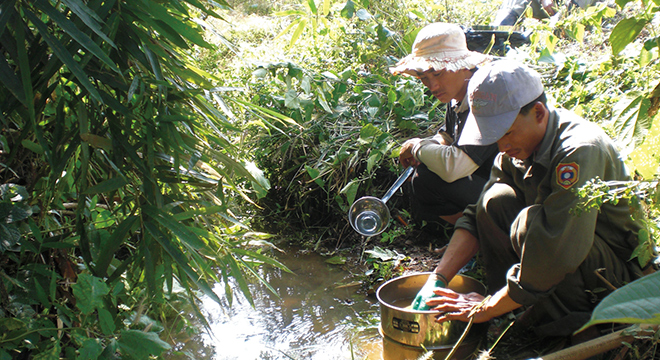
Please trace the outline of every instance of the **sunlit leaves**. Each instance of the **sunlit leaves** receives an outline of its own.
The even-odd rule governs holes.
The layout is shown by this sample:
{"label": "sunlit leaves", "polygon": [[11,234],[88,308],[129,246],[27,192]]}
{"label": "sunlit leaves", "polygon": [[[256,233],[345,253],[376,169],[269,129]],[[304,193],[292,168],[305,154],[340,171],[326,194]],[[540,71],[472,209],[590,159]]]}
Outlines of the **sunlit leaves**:
{"label": "sunlit leaves", "polygon": [[650,235],[649,231],[645,227],[638,232],[638,245],[633,252],[631,256],[631,260],[637,258],[639,265],[644,268],[653,260],[656,255],[655,252],[655,244],[653,240]]}
{"label": "sunlit leaves", "polygon": [[631,92],[616,105],[615,110],[615,116],[613,125],[617,135],[617,139],[622,146],[627,146],[634,147],[640,144],[646,135],[652,124],[652,119],[647,115],[651,104],[647,96],[638,92]]}
{"label": "sunlit leaves", "polygon": [[352,18],[355,12],[355,4],[352,0],[348,0],[345,4],[340,13],[343,17],[348,19]]}
{"label": "sunlit leaves", "polygon": [[[218,78],[191,65],[193,47],[213,48],[193,18],[199,12],[214,16],[207,3],[194,0],[179,2],[150,1],[10,0],[0,2],[0,84],[2,134],[0,138],[5,177],[27,182],[33,207],[27,205],[28,194],[17,193],[0,202],[0,232],[2,252],[11,248],[15,263],[30,268],[32,259],[55,259],[47,264],[60,267],[35,271],[27,284],[9,276],[4,283],[31,293],[37,310],[59,315],[61,336],[30,330],[30,342],[13,335],[18,341],[1,344],[19,350],[29,343],[34,357],[62,356],[59,337],[73,338],[72,327],[83,326],[93,338],[78,337],[67,351],[78,351],[82,359],[96,359],[103,350],[114,354],[120,347],[126,358],[158,355],[168,348],[155,334],[132,333],[127,328],[132,307],[164,316],[158,308],[165,305],[164,284],[171,289],[176,281],[194,302],[197,289],[219,302],[209,284],[218,279],[212,264],[218,251],[231,254],[238,242],[228,242],[223,231],[241,222],[230,213],[238,194],[249,202],[265,194],[270,185],[261,171],[240,156],[234,138],[241,131],[229,106],[235,105],[294,126],[296,122],[269,109],[254,110],[249,102],[232,103],[228,96],[218,96]],[[243,264],[237,264],[229,276],[240,276]],[[28,304],[21,316],[30,317]],[[117,341],[120,331],[128,337]],[[31,216],[40,208],[42,217]],[[118,312],[118,303],[127,308]],[[59,288],[61,279],[68,285]]]}
{"label": "sunlit leaves", "polygon": [[619,22],[612,31],[609,39],[612,49],[612,53],[617,56],[621,51],[637,37],[645,26],[649,23],[649,20],[645,18],[626,18]]}

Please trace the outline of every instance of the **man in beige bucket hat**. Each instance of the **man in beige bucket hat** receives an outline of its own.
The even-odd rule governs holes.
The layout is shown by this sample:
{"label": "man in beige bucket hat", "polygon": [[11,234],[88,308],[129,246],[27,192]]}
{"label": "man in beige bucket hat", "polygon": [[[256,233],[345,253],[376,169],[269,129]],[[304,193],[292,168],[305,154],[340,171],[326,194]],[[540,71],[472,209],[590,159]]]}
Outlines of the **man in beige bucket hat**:
{"label": "man in beige bucket hat", "polygon": [[427,25],[418,32],[410,54],[402,59],[390,70],[394,75],[403,74],[419,78],[422,82],[437,99],[448,104],[444,123],[441,131],[433,137],[408,139],[402,146],[399,158],[404,167],[415,166],[416,170],[412,178],[412,186],[413,214],[415,221],[439,224],[453,224],[467,205],[476,201],[482,188],[486,181],[494,158],[497,152],[497,146],[460,146],[456,144],[469,111],[468,103],[465,97],[469,79],[477,67],[490,61],[490,56],[468,50],[465,34],[459,25],[438,22]]}

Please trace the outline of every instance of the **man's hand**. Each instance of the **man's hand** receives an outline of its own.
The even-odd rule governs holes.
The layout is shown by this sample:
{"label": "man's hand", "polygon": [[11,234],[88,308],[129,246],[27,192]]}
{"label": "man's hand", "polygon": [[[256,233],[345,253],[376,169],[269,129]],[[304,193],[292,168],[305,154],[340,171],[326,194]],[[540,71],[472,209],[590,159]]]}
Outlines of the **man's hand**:
{"label": "man's hand", "polygon": [[430,275],[425,284],[422,288],[418,293],[413,301],[412,306],[412,310],[429,310],[431,307],[427,304],[427,300],[431,299],[431,298],[436,296],[435,290],[439,288],[443,288],[447,286],[447,282],[444,276],[435,273]]}
{"label": "man's hand", "polygon": [[412,166],[416,167],[421,163],[413,157],[412,151],[415,145],[422,141],[418,138],[414,138],[406,141],[402,146],[400,151],[399,160],[401,165],[405,168]]}
{"label": "man's hand", "polygon": [[[484,296],[474,292],[467,294],[458,293],[449,289],[435,289],[435,296],[426,303],[434,310],[438,310],[442,313],[436,317],[436,321],[440,323],[451,320],[456,320],[468,322],[470,313],[474,308],[482,303]],[[489,321],[491,319],[485,311],[477,311],[474,315],[474,322],[477,323]]]}

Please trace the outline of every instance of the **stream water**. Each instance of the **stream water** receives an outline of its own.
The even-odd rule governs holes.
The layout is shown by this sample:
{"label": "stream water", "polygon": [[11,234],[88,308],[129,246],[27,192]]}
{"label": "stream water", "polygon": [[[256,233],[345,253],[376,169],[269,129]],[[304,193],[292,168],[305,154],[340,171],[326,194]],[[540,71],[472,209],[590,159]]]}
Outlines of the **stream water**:
{"label": "stream water", "polygon": [[[294,272],[293,274],[268,267],[261,268],[261,274],[278,293],[279,297],[274,295],[262,284],[251,284],[250,288],[254,298],[255,308],[236,290],[232,306],[222,306],[208,298],[202,298],[201,309],[207,317],[212,331],[199,334],[177,347],[180,352],[187,352],[197,359],[217,360],[240,359],[309,359],[330,360],[359,359],[382,360],[382,339],[378,332],[379,320],[379,306],[375,296],[368,296],[361,292],[349,273],[338,266],[327,263],[326,258],[314,253],[302,253],[294,249],[287,249],[285,253],[276,256],[279,260]],[[216,284],[215,293],[224,295],[224,284]]]}

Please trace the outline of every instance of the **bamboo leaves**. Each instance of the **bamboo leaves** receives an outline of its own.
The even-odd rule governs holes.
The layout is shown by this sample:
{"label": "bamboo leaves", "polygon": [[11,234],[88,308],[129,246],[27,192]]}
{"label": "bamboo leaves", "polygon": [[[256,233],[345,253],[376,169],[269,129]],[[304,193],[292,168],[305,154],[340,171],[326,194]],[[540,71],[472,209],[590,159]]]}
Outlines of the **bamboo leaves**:
{"label": "bamboo leaves", "polygon": [[[34,295],[40,310],[60,315],[69,323],[58,326],[67,338],[76,339],[72,349],[88,359],[119,351],[137,357],[159,355],[169,347],[155,333],[137,332],[125,325],[147,313],[162,315],[166,301],[179,295],[172,289],[179,285],[193,302],[199,290],[218,302],[222,301],[210,286],[218,279],[217,268],[231,269],[222,276],[239,279],[237,287],[250,297],[243,271],[254,272],[248,259],[235,260],[233,254],[243,243],[227,241],[229,229],[247,227],[230,210],[238,193],[249,202],[266,193],[270,186],[263,172],[247,159],[241,157],[235,140],[242,128],[227,120],[212,98],[219,79],[192,65],[189,50],[195,46],[213,48],[192,16],[198,13],[217,15],[201,1],[167,2],[155,1],[9,0],[0,2],[0,113],[3,127],[0,143],[3,154],[3,179],[26,182],[32,206],[4,198],[0,203],[0,255],[12,249],[13,263],[29,267],[32,259],[53,258],[59,264],[34,274],[29,284],[10,277],[11,285],[20,284]],[[30,340],[47,356],[59,356],[62,348],[57,336],[41,336],[30,327],[23,331],[38,334]],[[267,108],[255,110],[248,101],[238,106],[265,114],[282,122],[296,122]],[[0,357],[6,348],[22,349],[25,345],[18,333],[15,342],[0,343]],[[83,335],[71,330],[73,320],[90,331]],[[231,103],[231,96],[223,96],[223,104]],[[119,311],[118,304],[129,308]],[[8,190],[12,184],[0,184]]]}
{"label": "bamboo leaves", "polygon": [[[114,71],[119,74],[122,74],[114,62],[110,58],[87,34],[79,30],[77,26],[60,12],[49,4],[46,0],[36,0],[34,3],[43,13],[47,15],[60,27],[75,40],[81,45]],[[114,47],[116,47],[112,41],[106,36],[104,36],[104,40]],[[98,28],[98,24],[91,24],[97,28]]]}

